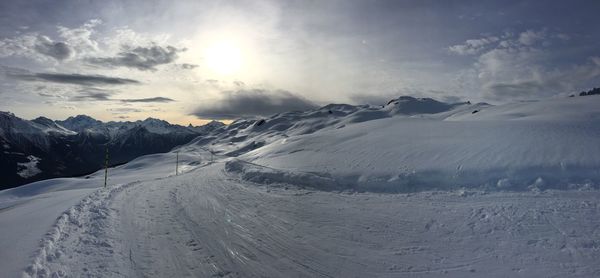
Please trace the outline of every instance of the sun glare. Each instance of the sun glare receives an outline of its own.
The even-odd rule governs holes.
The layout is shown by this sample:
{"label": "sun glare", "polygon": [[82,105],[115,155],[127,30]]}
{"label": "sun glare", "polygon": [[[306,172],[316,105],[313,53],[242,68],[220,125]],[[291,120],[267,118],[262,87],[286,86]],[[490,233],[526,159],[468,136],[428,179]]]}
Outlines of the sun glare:
{"label": "sun glare", "polygon": [[219,74],[224,75],[231,75],[237,73],[241,69],[242,65],[242,54],[240,48],[235,44],[231,42],[225,41],[221,41],[213,44],[207,48],[204,55],[206,64],[210,69]]}

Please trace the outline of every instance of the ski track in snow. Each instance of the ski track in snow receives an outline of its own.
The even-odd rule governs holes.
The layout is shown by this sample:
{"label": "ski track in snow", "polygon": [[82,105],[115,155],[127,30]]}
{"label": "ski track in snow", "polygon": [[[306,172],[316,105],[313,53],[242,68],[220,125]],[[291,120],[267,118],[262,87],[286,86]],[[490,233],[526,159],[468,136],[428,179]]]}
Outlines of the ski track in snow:
{"label": "ski track in snow", "polygon": [[600,197],[599,191],[558,191],[515,193],[498,192],[492,193],[423,192],[414,194],[349,193],[314,191],[282,186],[260,186],[240,181],[225,173],[223,163],[217,163],[179,176],[114,186],[96,191],[63,214],[43,240],[38,254],[23,275],[31,277],[370,277],[539,277],[598,277],[600,273]]}

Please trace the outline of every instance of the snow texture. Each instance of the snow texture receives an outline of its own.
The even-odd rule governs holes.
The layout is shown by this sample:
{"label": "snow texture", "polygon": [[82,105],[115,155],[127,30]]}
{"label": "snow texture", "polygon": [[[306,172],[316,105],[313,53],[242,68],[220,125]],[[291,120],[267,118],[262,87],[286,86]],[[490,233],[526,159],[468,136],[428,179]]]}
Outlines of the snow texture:
{"label": "snow texture", "polygon": [[278,187],[257,187],[223,175],[221,162],[176,177],[127,184],[97,191],[64,213],[44,239],[41,250],[25,272],[25,276],[41,276],[184,277],[413,277],[482,277],[592,277],[600,272],[597,262],[600,258],[598,234],[599,192],[559,191],[485,194],[477,191],[433,191],[414,194],[376,194],[372,193],[346,194]]}

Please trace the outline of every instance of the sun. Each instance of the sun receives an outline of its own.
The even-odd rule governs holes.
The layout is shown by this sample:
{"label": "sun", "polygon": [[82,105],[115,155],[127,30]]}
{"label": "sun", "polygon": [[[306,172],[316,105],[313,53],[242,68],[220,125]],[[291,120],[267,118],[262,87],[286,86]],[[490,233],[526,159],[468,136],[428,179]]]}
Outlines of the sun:
{"label": "sun", "polygon": [[206,48],[204,57],[207,66],[217,74],[226,75],[231,75],[239,72],[243,64],[242,53],[241,49],[234,43],[230,41],[220,41],[212,44]]}

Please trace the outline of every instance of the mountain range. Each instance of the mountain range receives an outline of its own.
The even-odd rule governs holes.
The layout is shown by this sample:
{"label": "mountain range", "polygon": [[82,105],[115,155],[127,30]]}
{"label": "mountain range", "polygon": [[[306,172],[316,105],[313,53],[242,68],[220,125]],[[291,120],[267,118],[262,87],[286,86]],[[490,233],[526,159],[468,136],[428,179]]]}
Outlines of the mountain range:
{"label": "mountain range", "polygon": [[162,120],[151,118],[142,121],[108,122],[103,122],[85,115],[74,116],[61,121],[56,121],[43,117],[30,120],[22,119],[9,112],[0,112],[0,147],[1,151],[0,160],[0,189],[9,188],[39,180],[56,177],[73,176],[79,176],[94,172],[104,166],[106,148],[109,153],[109,165],[113,166],[124,163],[142,155],[169,151],[174,147],[188,142],[198,136],[223,127],[223,123],[214,121],[200,127],[174,125]]}

